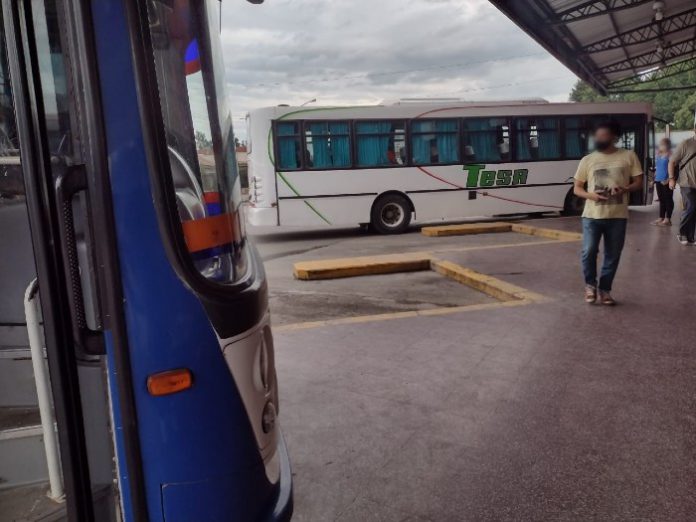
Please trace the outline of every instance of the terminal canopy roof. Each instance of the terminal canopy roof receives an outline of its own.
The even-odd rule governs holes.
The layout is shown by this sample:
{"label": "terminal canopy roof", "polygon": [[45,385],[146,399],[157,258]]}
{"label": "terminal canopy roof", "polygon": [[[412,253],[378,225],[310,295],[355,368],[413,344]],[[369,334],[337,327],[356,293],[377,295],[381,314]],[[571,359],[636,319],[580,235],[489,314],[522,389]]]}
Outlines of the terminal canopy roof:
{"label": "terminal canopy roof", "polygon": [[670,76],[696,68],[696,0],[522,0],[490,0],[494,5],[581,78],[603,93],[630,89],[649,73],[655,78]]}

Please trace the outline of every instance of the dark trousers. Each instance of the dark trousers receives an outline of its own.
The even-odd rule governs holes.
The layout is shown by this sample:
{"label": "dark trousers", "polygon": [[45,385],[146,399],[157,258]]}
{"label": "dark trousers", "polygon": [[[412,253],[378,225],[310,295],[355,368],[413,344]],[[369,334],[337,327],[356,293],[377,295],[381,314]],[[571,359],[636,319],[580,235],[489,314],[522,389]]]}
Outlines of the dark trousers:
{"label": "dark trousers", "polygon": [[660,206],[659,215],[660,219],[665,219],[663,218],[671,219],[674,208],[674,203],[673,192],[668,185],[665,185],[660,182],[656,181],[655,184]]}
{"label": "dark trousers", "polygon": [[626,235],[627,219],[599,219],[583,218],[583,237],[582,266],[585,283],[590,286],[597,287],[597,260],[600,241],[603,237],[604,245],[604,251],[603,262],[598,286],[601,291],[609,292],[612,288],[612,284],[618,267]]}
{"label": "dark trousers", "polygon": [[686,207],[681,216],[680,229],[680,235],[685,236],[689,242],[694,242],[696,229],[696,188],[688,187],[680,187],[681,195],[682,198]]}

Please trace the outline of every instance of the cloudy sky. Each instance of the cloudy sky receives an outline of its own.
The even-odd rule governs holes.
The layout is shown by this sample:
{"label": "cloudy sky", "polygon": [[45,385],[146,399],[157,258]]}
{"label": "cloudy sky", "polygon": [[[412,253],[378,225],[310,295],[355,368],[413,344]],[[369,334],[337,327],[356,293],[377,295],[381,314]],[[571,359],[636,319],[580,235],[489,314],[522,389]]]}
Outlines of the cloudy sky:
{"label": "cloudy sky", "polygon": [[369,104],[409,97],[456,97],[469,100],[543,97],[553,101],[565,101],[575,80],[573,75],[485,0],[267,0],[263,5],[254,5],[242,0],[224,0],[222,10],[222,43],[236,134],[244,140],[243,117],[249,109],[286,103],[294,106],[316,97],[318,105]]}

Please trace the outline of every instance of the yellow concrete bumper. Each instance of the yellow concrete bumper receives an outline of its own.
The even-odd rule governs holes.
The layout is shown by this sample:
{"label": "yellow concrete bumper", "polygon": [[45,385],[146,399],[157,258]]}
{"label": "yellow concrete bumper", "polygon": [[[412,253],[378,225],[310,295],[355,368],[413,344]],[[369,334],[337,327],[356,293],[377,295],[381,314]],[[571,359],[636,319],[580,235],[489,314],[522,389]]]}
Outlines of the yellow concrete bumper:
{"label": "yellow concrete bumper", "polygon": [[301,280],[314,280],[340,278],[414,271],[429,270],[431,257],[430,253],[421,252],[407,253],[322,260],[302,261],[294,264],[294,277]]}
{"label": "yellow concrete bumper", "polygon": [[513,232],[563,241],[573,241],[581,239],[582,235],[578,233],[554,229],[538,227],[526,224],[503,222],[491,222],[489,223],[475,223],[422,227],[421,232],[425,236],[437,237],[505,232]]}
{"label": "yellow concrete bumper", "polygon": [[502,232],[510,232],[512,229],[512,223],[496,222],[488,223],[475,223],[422,227],[421,232],[424,236],[436,237],[440,237],[458,235],[467,235]]}

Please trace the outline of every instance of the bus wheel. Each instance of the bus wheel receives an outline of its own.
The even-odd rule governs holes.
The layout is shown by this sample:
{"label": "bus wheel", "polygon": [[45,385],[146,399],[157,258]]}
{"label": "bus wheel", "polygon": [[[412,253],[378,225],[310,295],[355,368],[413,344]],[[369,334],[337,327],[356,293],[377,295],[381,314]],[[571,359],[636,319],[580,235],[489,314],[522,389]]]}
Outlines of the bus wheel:
{"label": "bus wheel", "polygon": [[576,216],[582,214],[584,207],[584,200],[575,195],[571,189],[566,196],[564,204],[564,208],[562,214],[568,216]]}
{"label": "bus wheel", "polygon": [[398,194],[387,194],[377,199],[373,205],[371,213],[371,225],[372,229],[381,234],[396,234],[403,233],[408,227],[411,221],[412,207],[410,202],[405,197]]}

